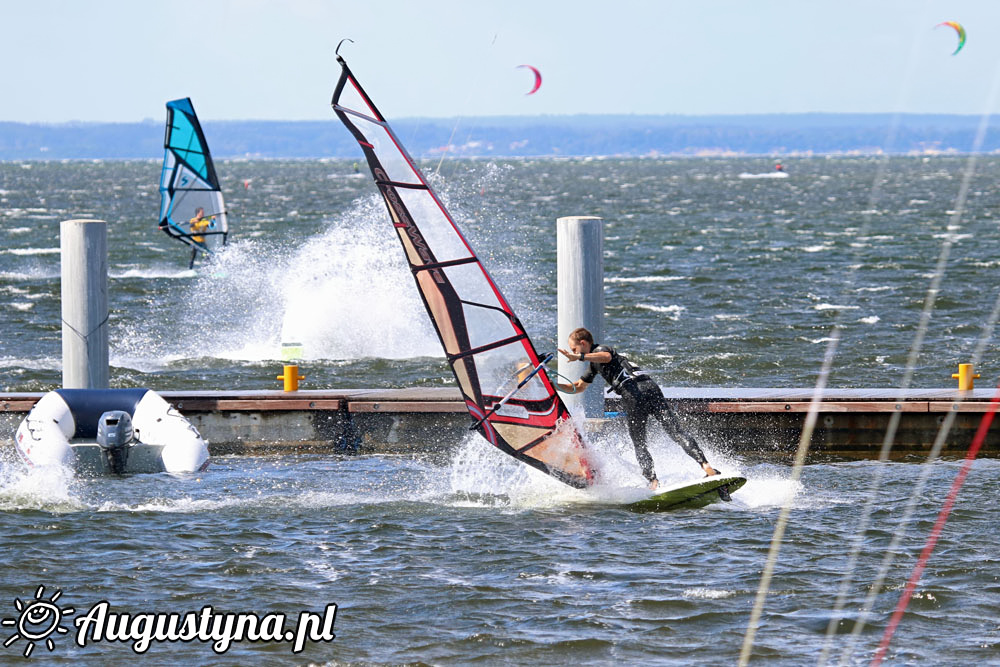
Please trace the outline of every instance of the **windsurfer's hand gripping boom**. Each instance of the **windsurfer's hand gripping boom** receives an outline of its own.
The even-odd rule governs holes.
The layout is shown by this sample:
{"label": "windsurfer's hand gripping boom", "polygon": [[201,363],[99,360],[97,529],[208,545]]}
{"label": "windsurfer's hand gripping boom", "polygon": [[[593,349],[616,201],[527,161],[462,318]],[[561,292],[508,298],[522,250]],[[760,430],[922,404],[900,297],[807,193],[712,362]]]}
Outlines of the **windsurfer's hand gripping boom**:
{"label": "windsurfer's hand gripping boom", "polygon": [[550,353],[540,361],[538,365],[533,368],[518,384],[480,419],[473,424],[469,430],[473,431],[497,411],[522,388],[554,357],[554,353]]}

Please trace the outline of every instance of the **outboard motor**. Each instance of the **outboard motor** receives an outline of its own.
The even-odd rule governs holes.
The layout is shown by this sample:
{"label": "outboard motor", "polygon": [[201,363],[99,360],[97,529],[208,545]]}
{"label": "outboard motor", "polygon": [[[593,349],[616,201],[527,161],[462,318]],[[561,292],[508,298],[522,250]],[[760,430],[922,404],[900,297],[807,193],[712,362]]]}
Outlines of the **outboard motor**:
{"label": "outboard motor", "polygon": [[130,415],[124,411],[110,411],[102,414],[98,421],[97,438],[97,443],[101,448],[108,466],[113,474],[123,474],[129,451],[129,446],[133,440],[133,427]]}

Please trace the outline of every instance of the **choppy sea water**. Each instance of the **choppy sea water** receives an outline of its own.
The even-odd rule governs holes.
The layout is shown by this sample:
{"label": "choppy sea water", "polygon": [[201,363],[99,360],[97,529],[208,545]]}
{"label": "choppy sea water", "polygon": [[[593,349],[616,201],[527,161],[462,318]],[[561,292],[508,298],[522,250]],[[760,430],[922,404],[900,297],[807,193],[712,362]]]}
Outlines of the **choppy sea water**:
{"label": "choppy sea water", "polygon": [[[665,386],[812,386],[834,321],[846,327],[830,386],[898,387],[942,246],[951,243],[949,260],[913,382],[918,387],[948,386],[957,363],[968,360],[996,297],[992,277],[998,267],[999,158],[979,158],[961,218],[953,216],[968,159],[961,157],[926,158],[818,158],[787,161],[789,179],[744,179],[743,173],[770,173],[767,160],[732,159],[446,162],[434,179],[457,220],[542,350],[556,346],[555,219],[565,215],[597,215],[605,219],[606,324],[608,341],[628,351]],[[0,307],[6,315],[0,350],[0,388],[7,391],[48,389],[60,380],[59,221],[92,216],[110,221],[111,359],[115,384],[179,388],[276,388],[273,372],[283,338],[302,341],[311,387],[376,387],[450,384],[451,378],[370,178],[345,161],[271,161],[219,163],[234,231],[228,251],[197,271],[187,271],[185,248],[157,231],[159,162],[0,163]],[[881,165],[887,165],[879,186],[873,188]]]}
{"label": "choppy sea water", "polygon": [[[289,614],[337,603],[336,639],[294,654],[286,643],[237,644],[221,657],[203,642],[154,645],[141,659],[152,664],[465,663],[735,663],[779,510],[786,501],[794,508],[755,645],[757,661],[793,665],[816,662],[826,647],[831,661],[868,662],[960,463],[813,462],[795,483],[784,466],[728,455],[724,443],[704,443],[711,461],[750,480],[730,504],[652,515],[627,513],[620,504],[638,496],[641,478],[627,442],[610,434],[594,442],[609,475],[606,487],[576,492],[504,458],[470,436],[451,458],[298,456],[216,458],[205,474],[86,480],[51,470],[24,471],[6,446],[0,459],[0,508],[3,524],[0,620],[19,616],[14,599],[30,600],[40,585],[79,613],[106,599],[119,613],[195,612],[207,604],[224,611]],[[843,387],[898,387],[941,245],[954,243],[913,386],[948,386],[956,364],[969,358],[994,299],[999,160],[983,157],[976,167],[963,217],[953,215],[966,158],[893,158],[873,201],[877,158],[815,158],[786,161],[789,179],[738,177],[774,168],[764,159],[445,162],[437,178],[440,191],[541,349],[555,346],[555,217],[597,214],[606,220],[607,335],[668,386],[812,386],[831,327],[838,316],[846,328],[830,384]],[[446,385],[450,379],[370,180],[344,161],[224,161],[219,164],[235,229],[231,246],[206,267],[188,272],[184,250],[155,229],[159,164],[152,162],[0,163],[0,304],[6,317],[0,344],[0,387],[7,391],[47,391],[60,383],[58,221],[95,216],[110,221],[112,383],[161,389],[274,389],[281,340],[294,337],[304,344],[308,388]],[[1000,663],[1000,596],[994,538],[998,463],[978,460],[889,650],[893,663]],[[850,633],[918,477],[929,475],[866,628],[854,645]],[[56,634],[51,653],[40,639],[31,659],[118,664],[136,660],[128,643],[73,644],[70,634]],[[658,433],[651,445],[661,479],[668,482],[697,477],[696,465]],[[825,635],[852,546],[862,547],[838,630],[828,642]],[[0,624],[0,661],[23,662],[24,636],[3,648],[15,628]],[[858,534],[859,507],[871,502],[871,531]],[[979,370],[990,379],[994,345]]]}

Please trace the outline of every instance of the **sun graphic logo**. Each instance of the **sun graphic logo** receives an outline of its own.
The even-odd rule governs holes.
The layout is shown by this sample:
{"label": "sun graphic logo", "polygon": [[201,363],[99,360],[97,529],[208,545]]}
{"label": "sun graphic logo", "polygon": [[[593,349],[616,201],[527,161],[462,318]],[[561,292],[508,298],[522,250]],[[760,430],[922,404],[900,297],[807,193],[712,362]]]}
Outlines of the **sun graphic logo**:
{"label": "sun graphic logo", "polygon": [[48,599],[44,599],[44,586],[39,586],[35,593],[34,598],[26,603],[15,597],[15,605],[20,615],[16,618],[5,618],[0,622],[0,626],[12,626],[16,628],[15,633],[6,639],[2,646],[9,647],[20,639],[24,639],[26,643],[23,655],[27,658],[31,655],[37,642],[43,641],[50,652],[54,650],[53,634],[67,634],[70,630],[60,625],[63,617],[72,615],[76,610],[71,607],[60,608],[56,603],[62,593],[59,589]]}

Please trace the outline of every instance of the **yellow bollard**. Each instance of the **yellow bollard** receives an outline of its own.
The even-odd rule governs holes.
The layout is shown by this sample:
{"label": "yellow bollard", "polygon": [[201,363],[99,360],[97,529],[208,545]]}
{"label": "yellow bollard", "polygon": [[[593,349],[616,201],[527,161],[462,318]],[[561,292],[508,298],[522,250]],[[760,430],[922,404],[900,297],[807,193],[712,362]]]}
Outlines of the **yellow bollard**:
{"label": "yellow bollard", "polygon": [[959,373],[950,375],[954,379],[958,379],[958,388],[960,391],[973,390],[974,380],[980,378],[980,374],[973,374],[973,364],[966,363],[964,364],[959,364]]}
{"label": "yellow bollard", "polygon": [[284,365],[283,370],[283,375],[279,375],[276,379],[283,380],[283,390],[286,392],[290,392],[297,391],[299,380],[304,379],[306,376],[298,374],[298,365]]}

